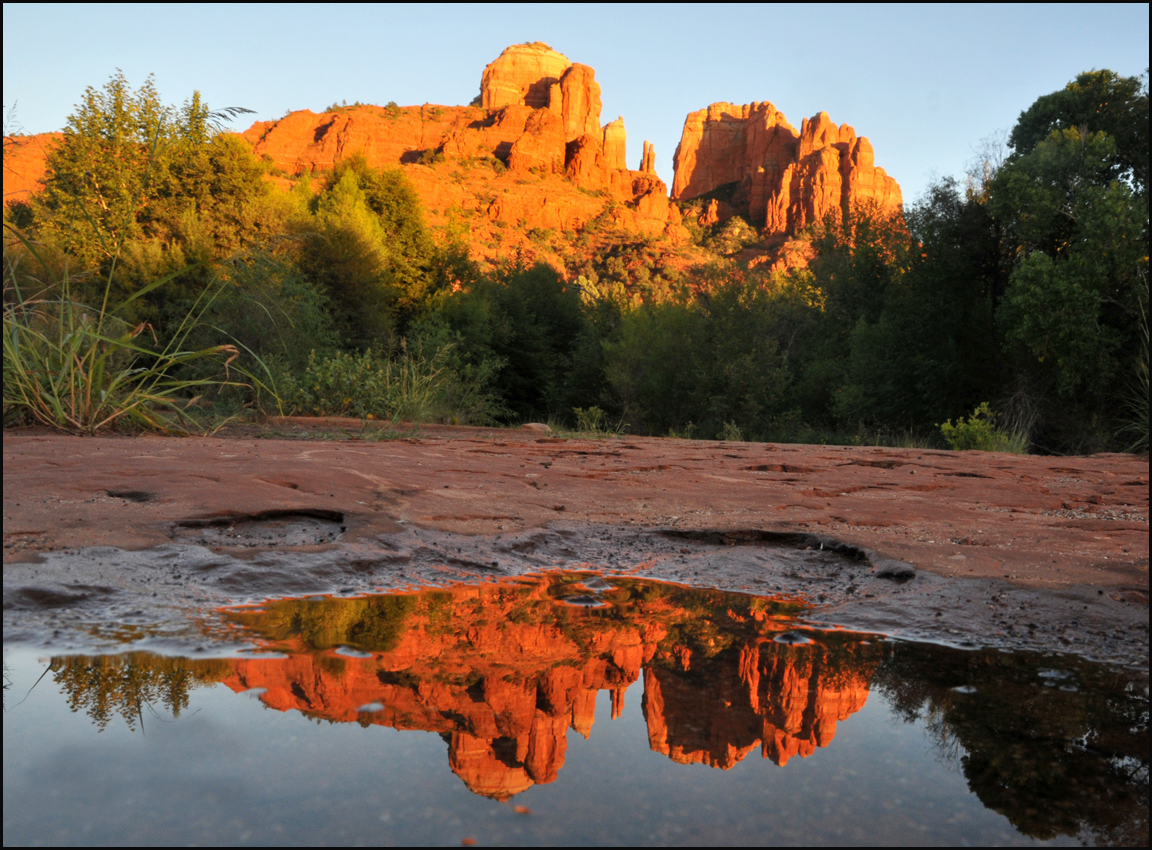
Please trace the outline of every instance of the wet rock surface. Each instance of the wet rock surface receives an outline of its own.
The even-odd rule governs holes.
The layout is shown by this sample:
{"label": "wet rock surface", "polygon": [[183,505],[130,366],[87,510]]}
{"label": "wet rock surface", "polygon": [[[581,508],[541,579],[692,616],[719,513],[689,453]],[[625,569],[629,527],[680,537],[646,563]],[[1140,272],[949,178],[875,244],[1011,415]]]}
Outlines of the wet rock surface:
{"label": "wet rock surface", "polygon": [[[329,441],[278,439],[74,438],[8,431],[5,435],[5,638],[74,649],[123,638],[187,648],[204,643],[189,617],[212,606],[273,596],[362,593],[552,569],[582,569],[663,579],[688,585],[800,596],[818,608],[817,618],[855,628],[962,645],[1061,650],[1118,663],[1147,666],[1147,463],[1131,457],[1051,458],[992,454],[641,439],[564,439],[520,431],[425,428],[413,439]],[[323,422],[281,426],[280,436],[316,435]]]}

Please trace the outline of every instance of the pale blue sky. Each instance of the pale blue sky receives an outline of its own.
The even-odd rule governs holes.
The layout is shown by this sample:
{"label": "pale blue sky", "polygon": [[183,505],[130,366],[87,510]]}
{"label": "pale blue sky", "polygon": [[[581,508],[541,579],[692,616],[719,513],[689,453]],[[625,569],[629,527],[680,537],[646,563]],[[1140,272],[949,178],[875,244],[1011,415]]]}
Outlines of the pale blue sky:
{"label": "pale blue sky", "polygon": [[482,68],[510,44],[538,40],[595,69],[603,94],[603,121],[625,116],[629,167],[637,168],[644,138],[655,142],[659,176],[672,184],[672,155],[687,113],[717,101],[772,101],[794,125],[821,110],[872,139],[878,164],[900,181],[907,201],[918,197],[934,173],[960,175],[984,137],[1008,128],[1036,97],[1061,88],[1079,72],[1098,67],[1137,77],[1148,67],[1149,19],[1148,5],[961,6],[733,6],[315,5],[289,6],[4,4],[3,99],[6,113],[16,103],[15,123],[28,133],[60,129],[87,85],[101,87],[119,66],[136,87],[152,72],[164,100],[178,104],[198,88],[212,107],[245,106],[267,120],[304,107],[319,111],[334,102],[467,104],[478,91]]}

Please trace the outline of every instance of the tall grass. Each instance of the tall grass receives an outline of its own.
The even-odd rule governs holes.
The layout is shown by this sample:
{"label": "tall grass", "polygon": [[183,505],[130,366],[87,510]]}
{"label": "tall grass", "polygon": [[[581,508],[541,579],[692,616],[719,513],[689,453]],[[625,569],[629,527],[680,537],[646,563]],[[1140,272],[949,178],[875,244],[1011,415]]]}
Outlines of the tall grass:
{"label": "tall grass", "polygon": [[1140,305],[1141,310],[1140,331],[1141,335],[1140,348],[1136,361],[1135,374],[1130,381],[1128,390],[1123,401],[1123,408],[1126,420],[1125,424],[1120,431],[1120,435],[1127,443],[1125,450],[1131,453],[1147,455],[1149,450],[1149,331],[1145,304],[1147,300],[1147,286],[1145,281],[1144,301]]}
{"label": "tall grass", "polygon": [[168,433],[186,421],[184,411],[204,389],[227,381],[179,378],[176,369],[199,359],[224,359],[225,368],[239,353],[235,346],[222,344],[191,351],[184,344],[212,302],[213,292],[205,289],[162,348],[148,346],[149,324],[131,326],[120,317],[130,304],[178,277],[178,271],[141,288],[118,304],[110,304],[113,271],[108,273],[99,309],[86,305],[73,296],[73,281],[66,267],[57,280],[42,280],[26,274],[19,266],[28,255],[48,270],[35,243],[6,222],[4,256],[3,418],[5,426],[28,421],[63,430],[91,433],[120,425]]}

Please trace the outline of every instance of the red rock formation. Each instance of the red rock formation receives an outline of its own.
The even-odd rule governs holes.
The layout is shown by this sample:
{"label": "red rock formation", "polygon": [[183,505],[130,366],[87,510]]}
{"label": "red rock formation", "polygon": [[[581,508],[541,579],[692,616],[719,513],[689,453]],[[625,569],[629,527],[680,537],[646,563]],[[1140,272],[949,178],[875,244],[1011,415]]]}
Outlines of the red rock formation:
{"label": "red rock formation", "polygon": [[[681,244],[690,240],[679,211],[669,207],[667,187],[656,175],[653,146],[645,140],[638,171],[626,168],[626,131],[622,117],[600,126],[601,92],[593,71],[538,42],[509,47],[483,71],[478,107],[349,107],[317,115],[304,109],[276,121],[258,122],[243,133],[258,155],[272,159],[278,185],[289,187],[298,175],[326,170],[345,157],[361,153],[375,167],[402,167],[420,194],[433,227],[468,219],[468,245],[479,260],[518,256],[533,228],[571,233],[604,214],[622,234],[662,238]],[[787,238],[830,213],[846,213],[860,203],[873,202],[882,210],[900,212],[900,186],[875,165],[871,144],[846,125],[836,127],[824,112],[804,122],[798,132],[770,102],[738,106],[720,102],[688,115],[676,154],[672,199],[686,201],[723,188],[724,192],[696,213],[699,224],[711,226],[740,214],[771,238],[761,253],[776,266],[803,263],[809,252],[781,248]],[[38,184],[44,168],[43,151],[53,137],[43,136],[5,144],[5,202],[27,196]]]}
{"label": "red rock formation", "polygon": [[606,125],[603,130],[603,148],[606,168],[613,171],[627,170],[625,159],[626,149],[626,134],[624,122],[622,116]]}
{"label": "red rock formation", "polygon": [[5,205],[26,200],[35,192],[43,188],[41,181],[45,172],[48,152],[58,143],[64,133],[46,133],[32,136],[5,136],[3,144],[3,188]]}
{"label": "red rock formation", "polygon": [[688,116],[674,157],[675,177],[672,190],[673,200],[689,200],[727,186],[733,208],[768,235],[786,237],[831,213],[846,214],[863,202],[874,202],[884,213],[899,214],[903,202],[898,184],[875,164],[871,144],[847,124],[837,127],[824,112],[804,121],[798,133],[769,102],[739,106],[719,102]]}
{"label": "red rock formation", "polygon": [[565,72],[560,81],[560,87],[562,98],[562,112],[565,141],[570,141],[587,134],[600,135],[601,90],[599,84],[595,81],[593,68],[580,64],[573,64]]}
{"label": "red rock formation", "polygon": [[646,139],[643,143],[643,149],[642,158],[639,170],[643,173],[648,174],[655,174],[655,161],[654,146]]}
{"label": "red rock formation", "polygon": [[545,43],[537,42],[512,46],[505,49],[498,58],[486,67],[482,75],[480,106],[487,110],[495,110],[510,105],[527,105],[535,109],[547,108],[557,100],[552,93],[552,86],[558,85],[563,74],[573,64],[563,55],[553,50]]}
{"label": "red rock formation", "polygon": [[[602,213],[609,199],[622,204],[613,215],[614,223],[624,230],[655,237],[667,231],[679,239],[679,222],[670,222],[666,185],[656,176],[650,151],[639,172],[628,171],[625,162],[626,135],[622,118],[600,127],[601,92],[591,67],[573,63],[543,43],[510,47],[483,72],[480,101],[483,108],[430,106],[397,108],[359,107],[318,115],[304,110],[275,122],[260,122],[244,133],[258,154],[271,157],[276,167],[291,175],[331,168],[337,160],[359,151],[373,166],[403,166],[434,218],[455,207],[482,212],[484,221],[512,224],[525,231],[535,228],[572,231]],[[469,164],[479,158],[499,158],[509,169],[506,175],[471,169],[465,182],[449,163],[432,169],[417,163],[426,150]],[[473,248],[483,257],[488,237],[507,235],[490,231],[474,234]],[[605,190],[607,197],[584,194],[580,190]]]}

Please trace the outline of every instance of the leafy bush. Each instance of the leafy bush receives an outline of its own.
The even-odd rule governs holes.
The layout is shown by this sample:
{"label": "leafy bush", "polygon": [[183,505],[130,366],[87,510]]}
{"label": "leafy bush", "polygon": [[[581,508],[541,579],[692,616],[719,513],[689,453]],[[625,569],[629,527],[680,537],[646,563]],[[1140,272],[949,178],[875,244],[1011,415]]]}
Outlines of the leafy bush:
{"label": "leafy bush", "polygon": [[577,419],[577,429],[584,432],[599,433],[602,429],[604,416],[604,412],[600,407],[593,406],[588,408],[573,408],[573,412]]}
{"label": "leafy bush", "polygon": [[756,278],[725,268],[697,271],[693,284],[699,291],[685,290],[667,301],[651,301],[622,315],[618,328],[606,343],[606,375],[627,420],[646,434],[685,433],[691,421],[702,438],[714,438],[734,427],[752,437],[763,432],[784,407],[790,376],[777,336],[787,305]]}
{"label": "leafy bush", "polygon": [[1019,454],[1027,453],[1027,440],[1022,435],[1009,433],[997,428],[995,424],[996,417],[990,410],[988,403],[984,402],[979,405],[968,419],[958,418],[955,425],[949,420],[939,426],[945,440],[951,449],[959,451],[968,450],[1009,452]]}

